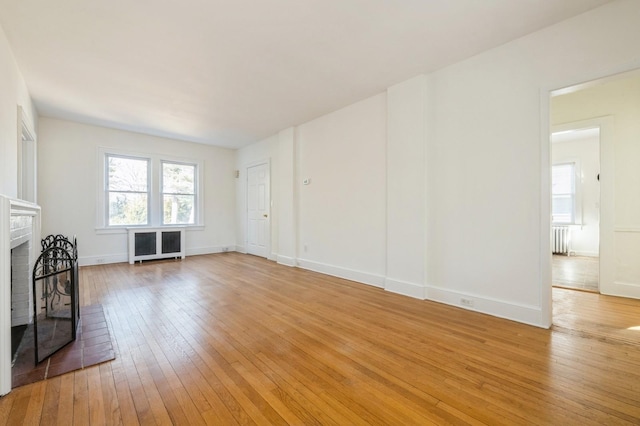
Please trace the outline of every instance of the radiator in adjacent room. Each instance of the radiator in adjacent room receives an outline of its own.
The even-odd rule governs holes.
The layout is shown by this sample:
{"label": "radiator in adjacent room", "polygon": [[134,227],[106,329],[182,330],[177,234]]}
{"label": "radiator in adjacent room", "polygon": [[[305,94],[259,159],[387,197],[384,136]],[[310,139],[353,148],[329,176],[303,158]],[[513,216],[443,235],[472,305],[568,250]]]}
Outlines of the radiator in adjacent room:
{"label": "radiator in adjacent room", "polygon": [[560,254],[569,255],[570,244],[569,231],[569,226],[552,226],[552,254]]}

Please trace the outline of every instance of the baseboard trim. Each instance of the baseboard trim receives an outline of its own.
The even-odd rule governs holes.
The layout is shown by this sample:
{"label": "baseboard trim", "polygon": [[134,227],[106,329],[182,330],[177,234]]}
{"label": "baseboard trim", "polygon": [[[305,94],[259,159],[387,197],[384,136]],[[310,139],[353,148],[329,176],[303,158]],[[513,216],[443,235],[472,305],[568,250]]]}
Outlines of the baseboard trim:
{"label": "baseboard trim", "polygon": [[128,263],[128,256],[125,252],[125,254],[111,255],[102,255],[92,256],[78,257],[78,266],[90,266],[103,264],[124,263]]}
{"label": "baseboard trim", "polygon": [[281,255],[277,255],[276,258],[277,263],[286,266],[294,267],[298,265],[295,258]]}
{"label": "baseboard trim", "polygon": [[[538,327],[543,328],[548,328],[549,326],[544,319],[542,313],[542,309],[539,307],[520,304],[453,291],[434,286],[427,286],[425,295],[427,300],[433,301],[464,309],[470,310]],[[466,306],[461,303],[462,298],[472,301],[473,306]]]}
{"label": "baseboard trim", "polygon": [[602,286],[601,284],[600,290],[602,294],[621,297],[640,299],[640,284],[624,282],[620,281],[614,281],[611,285],[607,286]]}
{"label": "baseboard trim", "polygon": [[398,280],[391,279],[387,277],[385,280],[385,290],[391,292],[410,297],[422,300],[426,299],[426,288],[422,285],[414,283]]}
{"label": "baseboard trim", "polygon": [[[82,256],[78,258],[78,262],[79,266],[90,266],[104,264],[109,264],[127,262],[129,261],[127,252],[124,254],[110,255]],[[186,256],[190,256],[220,253],[230,251],[235,251],[236,246],[215,246],[209,247],[187,248],[186,252]]]}
{"label": "baseboard trim", "polygon": [[570,250],[571,256],[575,256],[594,257],[598,257],[600,253],[596,252],[586,252],[578,251]]}
{"label": "baseboard trim", "polygon": [[187,248],[186,253],[187,256],[203,255],[210,254],[235,251],[235,246],[231,245],[232,246],[213,246],[207,247],[191,248]]}
{"label": "baseboard trim", "polygon": [[297,259],[297,266],[301,268],[345,279],[362,283],[381,288],[384,288],[384,282],[385,280],[383,276],[331,265],[303,259]]}

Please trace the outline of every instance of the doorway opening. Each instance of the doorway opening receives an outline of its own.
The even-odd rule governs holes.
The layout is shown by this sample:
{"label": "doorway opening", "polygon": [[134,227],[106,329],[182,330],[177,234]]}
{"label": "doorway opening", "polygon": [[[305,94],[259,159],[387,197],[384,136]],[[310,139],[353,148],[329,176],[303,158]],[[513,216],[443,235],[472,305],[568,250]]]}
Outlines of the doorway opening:
{"label": "doorway opening", "polygon": [[[597,302],[602,295],[640,299],[640,264],[636,261],[640,255],[640,205],[637,195],[640,190],[640,152],[637,142],[640,138],[640,128],[637,124],[640,105],[637,101],[640,96],[640,69],[625,72],[550,92],[549,105],[550,116],[548,155],[548,172],[561,161],[554,159],[556,145],[561,146],[564,142],[554,143],[553,138],[567,134],[598,129],[600,170],[595,175],[599,189],[599,202],[592,196],[576,194],[574,202],[582,203],[582,223],[578,214],[575,221],[569,220],[568,227],[586,232],[596,216],[586,210],[597,206],[599,231],[597,250],[598,294],[578,293],[557,288],[559,280],[567,278],[550,265],[553,288],[549,287],[551,324],[578,330],[592,319],[577,317],[573,308],[579,300],[570,294],[579,294]],[[576,235],[572,234],[568,252],[562,260],[583,254],[596,254],[589,249],[579,245]],[[582,285],[565,286],[582,289],[589,273],[594,274],[596,264],[579,266],[574,272],[574,278],[582,278]],[[555,220],[544,218],[548,221],[544,227],[552,235]],[[551,188],[551,173],[545,174],[543,178]],[[584,174],[584,179],[593,181],[593,171]],[[550,210],[553,210],[553,194],[549,194]],[[544,249],[551,260],[551,250],[545,245]],[[550,242],[554,242],[554,236],[549,234]],[[583,177],[579,174],[575,174],[577,180]],[[593,219],[588,220],[589,213]]]}
{"label": "doorway opening", "polygon": [[551,242],[553,258],[552,263],[552,286],[595,292],[599,292],[600,191],[600,127],[579,128],[567,128],[573,126],[563,126],[560,130],[554,131],[551,136],[552,180],[552,229]]}

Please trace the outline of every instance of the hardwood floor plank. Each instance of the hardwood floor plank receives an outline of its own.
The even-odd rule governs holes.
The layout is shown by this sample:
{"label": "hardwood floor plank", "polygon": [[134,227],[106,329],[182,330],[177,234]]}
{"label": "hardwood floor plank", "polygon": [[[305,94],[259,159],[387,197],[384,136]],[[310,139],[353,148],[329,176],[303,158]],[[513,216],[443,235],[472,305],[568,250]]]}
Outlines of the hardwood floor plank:
{"label": "hardwood floor plank", "polygon": [[87,370],[78,370],[73,373],[74,377],[74,392],[73,415],[73,425],[80,426],[90,424],[90,417],[89,394],[87,374]]}
{"label": "hardwood floor plank", "polygon": [[23,420],[25,417],[30,400],[33,386],[24,386],[13,390],[9,396],[4,396],[0,401],[4,403],[5,398],[11,403],[11,408],[7,420],[7,425],[17,425],[22,424]]}
{"label": "hardwood floor plank", "polygon": [[[60,426],[67,426],[73,424],[75,381],[74,373],[68,373],[61,376],[60,377],[59,399],[57,402],[56,424]],[[53,404],[56,401],[52,401]]]}
{"label": "hardwood floor plank", "polygon": [[[46,387],[41,416],[50,424],[58,424],[58,409],[61,403],[61,394],[60,390],[62,385],[62,376],[57,376],[46,381]],[[70,422],[66,424],[72,423]]]}
{"label": "hardwood floor plank", "polygon": [[31,388],[31,394],[25,415],[23,421],[24,424],[28,425],[39,424],[41,418],[43,413],[43,406],[47,385],[47,381],[41,381],[34,384]]}
{"label": "hardwood floor plank", "polygon": [[123,424],[122,418],[113,376],[112,371],[111,363],[104,363],[98,366],[100,374],[100,382],[102,386],[102,392],[104,404],[104,413],[105,423],[111,425],[118,425]]}
{"label": "hardwood floor plank", "polygon": [[15,397],[15,392],[14,392],[0,398],[0,424],[9,424],[9,418],[12,408]]}

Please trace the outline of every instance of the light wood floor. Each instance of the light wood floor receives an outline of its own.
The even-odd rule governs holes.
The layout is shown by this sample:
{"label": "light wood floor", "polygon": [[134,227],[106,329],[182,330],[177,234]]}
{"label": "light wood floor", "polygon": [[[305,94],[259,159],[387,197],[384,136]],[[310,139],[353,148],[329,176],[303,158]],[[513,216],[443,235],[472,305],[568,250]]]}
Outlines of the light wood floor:
{"label": "light wood floor", "polygon": [[[298,269],[283,267],[257,257],[227,253],[192,257],[180,262],[166,261],[133,266],[121,264],[81,268],[82,305],[102,303],[115,340],[117,360],[17,389],[0,399],[0,424],[59,424],[63,425],[136,424],[297,424],[355,425],[360,424],[498,424],[589,425],[640,424],[640,331],[626,328],[640,326],[640,303],[593,294],[554,289],[560,323],[549,331],[431,302],[412,299],[367,286]],[[582,308],[588,309],[589,320],[579,320]],[[614,335],[624,327],[624,336]]]}
{"label": "light wood floor", "polygon": [[553,285],[557,287],[571,288],[595,292],[599,291],[599,257],[573,256],[553,255],[552,268]]}

